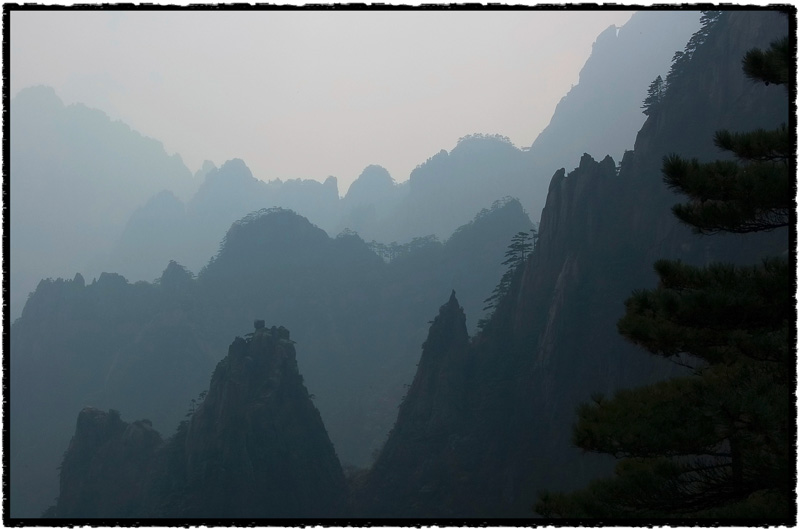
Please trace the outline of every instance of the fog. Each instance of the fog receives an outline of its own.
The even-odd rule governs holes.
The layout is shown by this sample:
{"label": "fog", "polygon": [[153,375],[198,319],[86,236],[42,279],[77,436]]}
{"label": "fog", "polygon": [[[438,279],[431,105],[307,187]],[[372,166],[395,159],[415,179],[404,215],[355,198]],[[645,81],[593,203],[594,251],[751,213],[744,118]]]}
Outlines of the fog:
{"label": "fog", "polygon": [[[333,11],[12,11],[11,16],[12,171],[11,316],[15,319],[39,279],[83,274],[90,280],[104,271],[118,271],[131,281],[155,279],[172,258],[196,273],[210,260],[230,223],[261,207],[284,206],[299,212],[333,236],[346,229],[386,244],[431,235],[444,239],[482,209],[507,196],[518,197],[535,223],[543,206],[550,177],[559,167],[573,168],[583,152],[620,159],[645,119],[639,106],[650,80],[668,69],[670,59],[697,26],[697,14],[643,12],[630,28],[618,29],[631,13],[616,11]],[[549,120],[553,129],[540,149],[534,141]],[[345,196],[353,180],[363,173],[364,185],[354,196]],[[237,171],[214,172],[233,158],[243,161]],[[152,199],[164,189],[178,200]],[[364,171],[376,164],[384,173]],[[482,147],[472,134],[483,133]],[[370,174],[385,174],[370,184]],[[593,43],[603,33],[603,45]],[[558,101],[563,112],[553,114]]]}
{"label": "fog", "polygon": [[[614,473],[615,436],[643,445],[643,473],[629,482],[632,506],[640,505],[640,485],[661,486],[660,461],[701,455],[723,461],[732,442],[717,435],[737,419],[712,409],[727,398],[747,414],[787,409],[789,312],[786,223],[743,237],[699,237],[671,214],[681,191],[663,185],[663,161],[669,153],[711,161],[720,156],[713,131],[772,129],[789,115],[785,89],[750,80],[741,72],[743,54],[786,33],[786,18],[773,10],[484,10],[58,10],[18,8],[10,11],[8,149],[10,274],[8,362],[9,508],[12,517],[99,518],[319,517],[520,518],[534,517],[534,502],[581,514],[580,505],[541,496],[542,491],[573,491]],[[663,303],[630,302],[631,291],[647,297],[662,273],[701,278],[709,262],[751,265],[776,254],[767,283],[743,308],[754,315],[752,348],[775,345],[764,357],[741,355],[716,374],[717,345],[691,349],[694,332],[726,337],[725,356],[745,338],[725,318],[737,312],[717,299],[739,299],[733,279],[684,303],[680,276]],[[775,437],[763,451],[756,439],[743,444],[757,484],[787,481],[785,426],[775,412],[752,439]],[[617,424],[592,426],[611,444],[598,449],[573,435],[578,410],[604,411],[607,402]],[[782,506],[787,492],[757,489],[734,514]],[[634,332],[652,332],[671,347],[651,355],[619,322],[635,311]],[[787,181],[788,162],[756,167],[778,192]],[[731,373],[756,383],[757,400],[724,386]],[[634,414],[602,396],[633,389]],[[685,368],[702,364],[689,383],[706,385],[683,392]],[[764,315],[772,296],[777,325]]]}
{"label": "fog", "polygon": [[368,164],[382,164],[398,182],[406,180],[415,166],[464,135],[477,132],[507,135],[517,146],[529,146],[547,124],[559,99],[573,86],[598,34],[612,24],[620,27],[632,16],[630,11],[592,10],[522,11],[150,11],[141,9],[118,11],[13,11],[10,22],[11,97],[28,85],[51,85],[66,104],[78,102],[97,109],[164,143],[167,152],[179,154],[191,172],[198,170],[206,158],[219,165],[231,158],[243,158],[259,180],[337,176],[341,195]]}

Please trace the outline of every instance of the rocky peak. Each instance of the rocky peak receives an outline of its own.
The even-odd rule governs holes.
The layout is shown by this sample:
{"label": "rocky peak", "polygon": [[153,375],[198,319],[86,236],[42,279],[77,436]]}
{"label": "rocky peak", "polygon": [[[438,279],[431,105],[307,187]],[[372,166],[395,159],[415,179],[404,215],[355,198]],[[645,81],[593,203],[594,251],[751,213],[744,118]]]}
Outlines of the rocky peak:
{"label": "rocky peak", "polygon": [[439,308],[439,313],[433,321],[426,341],[423,345],[423,355],[421,361],[421,365],[433,355],[440,356],[444,353],[449,353],[461,346],[465,346],[467,337],[466,324],[466,316],[456,297],[455,289],[453,290],[447,302]]}
{"label": "rocky peak", "polygon": [[266,184],[255,178],[243,160],[237,158],[226,161],[221,167],[205,166],[203,172],[204,180],[189,202],[187,210],[190,214],[199,215],[204,212],[207,216],[210,212],[224,213],[234,218],[240,215],[257,208],[256,204],[262,199],[266,189]]}
{"label": "rocky peak", "polygon": [[184,283],[193,279],[192,274],[183,266],[171,259],[160,277],[160,284],[163,286],[174,284],[179,284]]}
{"label": "rocky peak", "polygon": [[130,424],[123,421],[116,410],[106,412],[88,406],[79,413],[76,430],[63,461],[60,474],[60,494],[56,506],[48,511],[48,515],[61,518],[82,517],[120,517],[137,515],[140,507],[141,493],[150,464],[154,461],[154,455],[164,441],[147,420],[136,421]]}
{"label": "rocky peak", "polygon": [[201,181],[204,180],[207,175],[211,172],[217,169],[216,165],[212,161],[208,160],[204,160],[204,161],[200,169],[197,170],[194,174],[194,178]]}
{"label": "rocky peak", "polygon": [[48,510],[47,516],[65,518],[88,517],[282,518],[335,517],[347,515],[347,490],[342,469],[318,412],[298,370],[295,349],[288,330],[283,327],[267,327],[263,320],[255,320],[255,332],[233,340],[227,355],[215,369],[208,392],[203,392],[174,436],[165,443],[147,420],[125,423],[117,412],[87,408],[80,412],[75,433],[63,461],[61,473],[61,495],[56,506]]}
{"label": "rocky peak", "polygon": [[[549,175],[563,166],[568,172],[576,167],[581,153],[587,152],[597,159],[609,154],[618,161],[626,149],[630,149],[645,118],[641,111],[641,105],[650,83],[658,75],[665,76],[674,52],[683,48],[690,36],[699,26],[699,11],[681,10],[677,11],[642,11],[635,13],[623,27],[610,26],[597,37],[590,56],[580,72],[579,81],[559,102],[549,124],[535,140],[529,152],[542,175]],[[534,205],[524,204],[535,218],[544,204],[544,179]]]}
{"label": "rocky peak", "polygon": [[238,157],[225,162],[219,169],[219,174],[227,177],[237,175],[241,175],[241,177],[247,176],[252,177],[252,174],[244,161]]}
{"label": "rocky peak", "polygon": [[342,470],[324,426],[299,373],[294,346],[286,328],[262,325],[263,320],[257,320],[256,331],[244,338],[237,337],[230,346],[228,354],[215,369],[207,395],[186,426],[184,439],[175,441],[181,453],[177,462],[185,479],[181,502],[160,507],[160,511],[188,517],[302,517],[339,516],[345,514],[346,492]]}
{"label": "rocky peak", "polygon": [[449,462],[453,461],[455,447],[464,448],[462,435],[470,421],[464,413],[468,406],[470,381],[468,339],[464,313],[453,290],[448,301],[442,305],[430,328],[416,375],[400,409],[396,424],[371,472],[366,487],[355,493],[367,516],[393,517],[408,516],[407,507],[414,504],[416,516],[452,516],[455,511],[443,501],[454,484],[442,480]]}
{"label": "rocky peak", "polygon": [[542,213],[539,229],[539,245],[542,255],[549,254],[557,248],[563,250],[565,243],[577,248],[579,240],[591,245],[596,232],[612,221],[615,209],[622,206],[620,192],[621,183],[616,176],[616,165],[609,155],[599,162],[585,152],[580,160],[579,167],[567,175],[563,168],[554,174],[550,183],[547,201]]}
{"label": "rocky peak", "polygon": [[111,410],[107,412],[91,407],[86,407],[80,412],[77,420],[76,433],[71,444],[71,449],[77,452],[87,451],[91,451],[98,445],[122,431],[128,425],[122,421],[118,412]]}
{"label": "rocky peak", "polygon": [[325,188],[336,192],[335,193],[336,197],[338,197],[338,179],[334,176],[330,175],[324,180],[323,185]]}

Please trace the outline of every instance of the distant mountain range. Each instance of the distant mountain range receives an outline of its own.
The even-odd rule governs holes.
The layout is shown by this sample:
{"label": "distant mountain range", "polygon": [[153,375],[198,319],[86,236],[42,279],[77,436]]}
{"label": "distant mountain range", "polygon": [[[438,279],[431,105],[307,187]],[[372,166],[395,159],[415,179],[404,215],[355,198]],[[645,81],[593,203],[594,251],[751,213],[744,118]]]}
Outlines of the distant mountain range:
{"label": "distant mountain range", "polygon": [[243,161],[232,160],[217,168],[209,162],[193,176],[177,156],[168,156],[160,144],[83,105],[64,106],[52,89],[44,87],[24,88],[11,102],[11,267],[11,318],[19,317],[26,298],[41,278],[71,277],[77,272],[92,278],[104,271],[116,271],[131,280],[153,280],[170,260],[177,260],[196,273],[209,259],[232,222],[260,208],[279,207],[294,209],[333,236],[346,229],[358,232],[365,240],[404,243],[430,234],[444,239],[481,209],[506,196],[517,197],[536,222],[543,206],[550,177],[558,168],[572,169],[582,152],[618,157],[629,147],[644,118],[639,109],[649,82],[659,74],[665,74],[673,53],[681,49],[698,24],[699,12],[683,11],[646,11],[635,14],[623,28],[610,28],[600,35],[575,87],[562,99],[549,125],[528,151],[518,149],[499,136],[473,135],[464,138],[449,152],[442,150],[414,170],[408,181],[398,184],[379,166],[368,166],[340,200],[336,178],[330,176],[323,184],[312,180],[262,181],[253,176]]}
{"label": "distant mountain range", "polygon": [[232,336],[244,333],[255,318],[292,328],[293,339],[303,345],[296,360],[344,465],[365,467],[386,437],[407,384],[413,375],[430,313],[441,296],[455,288],[470,311],[470,328],[475,330],[484,302],[504,271],[503,254],[513,235],[533,227],[518,201],[508,200],[483,211],[444,242],[421,237],[409,244],[375,248],[353,233],[332,237],[289,209],[264,210],[236,221],[225,236],[219,251],[196,276],[172,260],[156,281],[131,283],[117,273],[105,273],[89,283],[79,273],[71,280],[42,280],[11,328],[11,380],[31,382],[11,385],[11,428],[12,510],[30,516],[38,516],[56,494],[55,470],[74,426],[74,410],[86,407],[118,409],[124,417],[148,418],[155,429],[167,434],[181,421],[191,401],[206,387],[209,374]]}

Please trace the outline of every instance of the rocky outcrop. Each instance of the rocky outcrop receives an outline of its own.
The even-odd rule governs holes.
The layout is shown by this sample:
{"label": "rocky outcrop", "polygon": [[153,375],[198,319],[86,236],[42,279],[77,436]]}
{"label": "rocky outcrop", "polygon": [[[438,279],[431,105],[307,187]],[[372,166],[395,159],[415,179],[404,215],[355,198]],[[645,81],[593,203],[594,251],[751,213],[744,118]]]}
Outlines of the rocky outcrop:
{"label": "rocky outcrop", "polygon": [[66,453],[61,467],[60,480],[60,493],[56,506],[48,511],[46,515],[58,518],[100,518],[137,516],[141,514],[143,493],[149,469],[156,452],[163,444],[163,440],[146,419],[129,424],[121,420],[119,413],[113,410],[106,412],[93,408],[86,408],[79,413],[75,434]]}
{"label": "rocky outcrop", "polygon": [[152,508],[155,515],[197,518],[220,517],[279,518],[309,518],[342,516],[346,514],[346,491],[343,473],[322,421],[304,385],[298,370],[293,343],[285,329],[261,327],[246,339],[238,338],[230,345],[227,357],[220,362],[213,375],[207,396],[171,443],[171,455],[151,494]]}
{"label": "rocky outcrop", "polygon": [[[598,159],[608,155],[619,162],[625,150],[632,149],[637,133],[646,119],[640,108],[649,85],[658,75],[665,77],[674,53],[683,49],[691,34],[699,28],[700,11],[691,10],[645,10],[635,13],[627,23],[619,28],[611,26],[598,36],[593,46],[591,55],[581,70],[578,81],[558,104],[548,125],[535,140],[528,154],[537,161],[537,169],[547,176],[562,167],[569,172],[575,167],[584,152]],[[538,207],[528,206],[532,214],[539,214],[547,196],[541,192],[536,198]]]}
{"label": "rocky outcrop", "polygon": [[288,329],[259,326],[246,338],[236,338],[214,372],[209,389],[192,402],[188,420],[182,422],[176,434],[165,443],[147,420],[126,424],[117,412],[85,408],[79,415],[75,433],[61,466],[60,495],[56,506],[48,510],[46,516],[59,518],[130,517],[233,518],[325,518],[347,515],[347,492],[342,470],[324,426],[299,373]]}
{"label": "rocky outcrop", "polygon": [[453,482],[448,469],[464,455],[463,451],[469,444],[463,434],[469,429],[466,412],[469,408],[470,373],[468,359],[468,339],[464,313],[453,291],[447,303],[442,306],[432,324],[427,339],[424,343],[417,373],[400,408],[397,422],[370,474],[370,478],[356,493],[357,503],[365,507],[361,515],[369,517],[444,517],[463,516],[463,509],[449,502],[458,483]]}

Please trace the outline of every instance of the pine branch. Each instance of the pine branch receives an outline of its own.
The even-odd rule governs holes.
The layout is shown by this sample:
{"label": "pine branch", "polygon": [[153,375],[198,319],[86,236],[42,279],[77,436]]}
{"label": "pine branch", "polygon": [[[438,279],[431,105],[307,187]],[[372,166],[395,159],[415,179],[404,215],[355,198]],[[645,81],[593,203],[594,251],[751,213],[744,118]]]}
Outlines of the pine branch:
{"label": "pine branch", "polygon": [[771,44],[769,50],[753,49],[746,54],[742,62],[744,73],[754,81],[762,81],[767,85],[771,84],[786,85],[790,82],[790,66],[793,62],[789,36]]}

